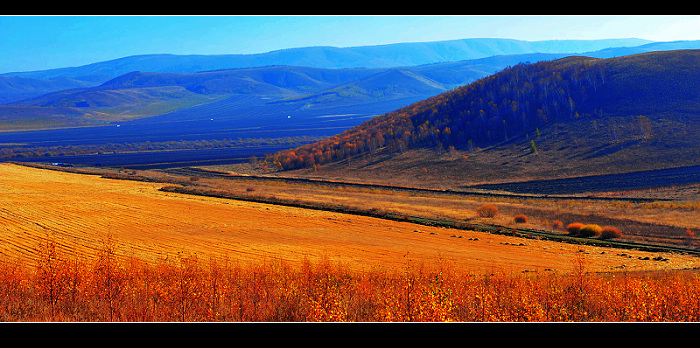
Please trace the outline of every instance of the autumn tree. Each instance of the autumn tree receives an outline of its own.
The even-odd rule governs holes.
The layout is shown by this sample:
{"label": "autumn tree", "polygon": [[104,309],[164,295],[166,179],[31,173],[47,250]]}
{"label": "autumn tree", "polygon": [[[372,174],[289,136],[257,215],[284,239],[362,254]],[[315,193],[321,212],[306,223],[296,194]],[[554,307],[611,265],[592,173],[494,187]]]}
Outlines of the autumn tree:
{"label": "autumn tree", "polygon": [[55,242],[51,239],[47,239],[46,244],[42,245],[38,251],[39,257],[37,265],[37,275],[36,286],[39,297],[47,303],[50,311],[50,316],[54,321],[57,314],[57,304],[61,301],[65,294],[64,260],[59,255],[56,248]]}

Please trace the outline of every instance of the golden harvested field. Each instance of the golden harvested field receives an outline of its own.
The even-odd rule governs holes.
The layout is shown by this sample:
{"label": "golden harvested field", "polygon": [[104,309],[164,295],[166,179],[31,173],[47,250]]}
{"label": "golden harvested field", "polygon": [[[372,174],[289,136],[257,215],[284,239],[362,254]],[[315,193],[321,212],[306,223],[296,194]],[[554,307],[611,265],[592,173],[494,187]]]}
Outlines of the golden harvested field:
{"label": "golden harvested field", "polygon": [[[232,262],[251,263],[284,261],[291,265],[300,264],[305,260],[316,261],[325,260],[356,270],[368,270],[378,268],[401,270],[419,265],[445,265],[478,273],[500,271],[569,272],[583,258],[589,271],[680,269],[700,267],[700,258],[686,255],[664,254],[576,245],[468,231],[422,226],[361,216],[216,198],[162,192],[158,190],[163,184],[101,178],[95,175],[76,174],[4,163],[0,165],[0,260],[31,262],[36,255],[36,249],[49,238],[53,239],[63,252],[76,257],[93,257],[110,239],[120,256],[156,261],[194,254],[205,261],[211,257]],[[639,260],[640,256],[653,258],[661,255],[669,261]]]}

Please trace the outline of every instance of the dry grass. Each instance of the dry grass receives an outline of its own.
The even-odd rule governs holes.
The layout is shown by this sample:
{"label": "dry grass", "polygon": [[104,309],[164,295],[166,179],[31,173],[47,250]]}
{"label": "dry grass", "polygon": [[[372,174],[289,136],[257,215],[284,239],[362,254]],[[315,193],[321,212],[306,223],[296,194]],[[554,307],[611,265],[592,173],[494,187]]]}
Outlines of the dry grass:
{"label": "dry grass", "polygon": [[[316,183],[294,182],[272,182],[243,177],[225,179],[215,178],[203,179],[198,185],[244,194],[245,187],[254,186],[258,197],[276,197],[289,200],[301,200],[321,204],[336,204],[436,218],[459,220],[469,219],[473,221],[510,227],[538,229],[564,233],[563,227],[553,227],[552,221],[560,221],[563,226],[575,222],[620,228],[624,239],[632,241],[679,246],[696,246],[696,241],[686,239],[685,230],[700,230],[700,201],[689,199],[670,201],[636,202],[600,199],[534,198],[512,196],[498,197],[471,195],[452,195],[402,192],[385,189],[371,189],[341,185],[337,187]],[[485,220],[480,218],[476,210],[486,203],[496,204],[499,215]],[[521,213],[527,216],[527,222],[516,224],[513,218]],[[226,167],[217,167],[224,172]]]}
{"label": "dry grass", "polygon": [[[571,271],[573,261],[583,255],[588,261],[591,271],[677,269],[700,267],[700,258],[682,255],[664,255],[668,262],[643,261],[644,257],[656,257],[658,253],[619,250],[566,244],[470,231],[454,230],[345,214],[223,199],[168,193],[157,190],[164,184],[107,179],[96,176],[45,170],[3,163],[0,167],[0,255],[6,260],[35,261],[37,247],[49,238],[72,256],[90,258],[103,248],[106,241],[114,243],[118,255],[124,258],[136,257],[149,261],[155,261],[195,254],[206,258],[223,259],[252,264],[279,260],[296,266],[306,261],[327,260],[353,270],[383,269],[401,269],[411,265],[451,264],[457,269],[481,273],[502,270],[509,272],[534,271]],[[410,206],[415,209],[423,209],[412,200],[430,202],[426,197],[409,197],[409,202],[400,199],[395,206]],[[307,196],[311,199],[336,199],[338,195],[326,196]],[[260,194],[271,188],[256,186],[253,194]],[[361,199],[360,191],[356,196],[348,194],[347,200]],[[243,183],[243,192],[251,184]]]}
{"label": "dry grass", "polygon": [[566,321],[619,322],[623,321],[674,322],[694,322],[700,318],[700,300],[694,291],[700,284],[696,271],[589,273],[587,262],[582,256],[577,259],[572,274],[517,274],[496,271],[490,274],[475,274],[454,269],[446,265],[430,268],[412,265],[400,270],[379,269],[356,271],[335,266],[325,261],[317,263],[305,262],[299,267],[291,267],[283,262],[246,265],[200,260],[195,256],[184,256],[154,265],[136,259],[122,260],[115,258],[113,246],[107,244],[96,259],[85,261],[67,257],[50,240],[40,251],[40,259],[34,269],[23,269],[12,263],[0,263],[0,320],[10,322],[171,322],[243,321],[248,322],[333,322],[337,321],[370,322],[447,322],[500,322],[562,322]]}

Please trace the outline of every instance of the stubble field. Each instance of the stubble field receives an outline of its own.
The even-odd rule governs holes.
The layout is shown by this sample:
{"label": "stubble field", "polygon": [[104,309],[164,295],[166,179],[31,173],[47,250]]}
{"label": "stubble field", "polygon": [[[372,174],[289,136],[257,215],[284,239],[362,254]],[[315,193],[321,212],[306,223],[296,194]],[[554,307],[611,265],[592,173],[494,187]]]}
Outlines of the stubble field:
{"label": "stubble field", "polygon": [[[571,272],[581,259],[585,259],[587,270],[594,272],[700,268],[700,258],[691,255],[667,254],[579,245],[477,232],[426,226],[355,215],[218,198],[179,194],[159,191],[165,184],[109,179],[94,175],[76,174],[0,163],[0,257],[5,261],[17,260],[31,266],[36,261],[38,248],[50,239],[65,253],[78,258],[92,258],[108,243],[112,243],[119,257],[159,262],[185,255],[196,255],[201,259],[213,259],[244,264],[257,264],[282,261],[292,266],[323,260],[353,270],[366,271],[379,269],[400,270],[416,266],[446,266],[478,274],[498,272],[518,273],[525,272]],[[661,262],[648,261],[659,256],[668,260]]]}

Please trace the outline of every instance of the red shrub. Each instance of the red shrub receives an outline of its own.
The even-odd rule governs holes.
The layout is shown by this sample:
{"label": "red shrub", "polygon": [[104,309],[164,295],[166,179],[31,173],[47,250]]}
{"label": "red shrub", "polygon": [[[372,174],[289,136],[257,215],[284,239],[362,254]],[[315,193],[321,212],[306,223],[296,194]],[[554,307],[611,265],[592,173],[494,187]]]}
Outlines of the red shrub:
{"label": "red shrub", "polygon": [[560,220],[557,220],[553,221],[552,227],[555,229],[562,229],[563,227],[563,222]]}
{"label": "red shrub", "polygon": [[520,214],[515,216],[514,221],[517,223],[525,223],[527,222],[527,218],[524,214]]}
{"label": "red shrub", "polygon": [[578,235],[580,230],[584,227],[584,224],[580,223],[572,223],[568,225],[567,226],[566,228],[569,234],[574,236]]}
{"label": "red shrub", "polygon": [[602,230],[600,236],[601,239],[608,239],[619,238],[623,235],[622,234],[619,228],[608,226],[606,226],[602,228]]}

